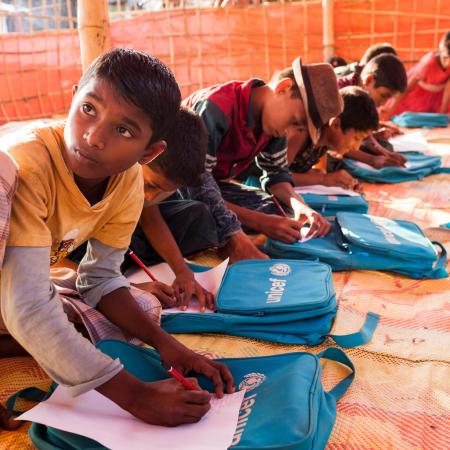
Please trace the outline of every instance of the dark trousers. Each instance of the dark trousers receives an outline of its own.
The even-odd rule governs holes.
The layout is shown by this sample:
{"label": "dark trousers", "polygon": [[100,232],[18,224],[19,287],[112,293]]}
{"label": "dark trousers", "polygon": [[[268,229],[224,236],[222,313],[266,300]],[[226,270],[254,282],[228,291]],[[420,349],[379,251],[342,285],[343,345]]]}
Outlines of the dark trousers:
{"label": "dark trousers", "polygon": [[[169,200],[159,203],[160,211],[165,221],[180,249],[181,253],[185,256],[204,249],[215,246],[218,244],[215,222],[206,205],[200,202],[191,200]],[[130,247],[146,265],[151,265],[163,261],[161,257],[150,244],[146,238],[140,226],[138,224],[132,236]],[[69,259],[79,263],[86,252],[86,244],[84,244],[69,255]],[[127,254],[121,269],[124,271],[135,263]]]}

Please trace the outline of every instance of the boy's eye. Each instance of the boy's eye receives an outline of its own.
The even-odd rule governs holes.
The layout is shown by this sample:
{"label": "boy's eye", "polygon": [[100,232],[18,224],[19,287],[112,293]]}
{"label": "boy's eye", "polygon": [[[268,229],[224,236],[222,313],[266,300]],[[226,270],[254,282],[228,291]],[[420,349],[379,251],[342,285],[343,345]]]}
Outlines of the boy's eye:
{"label": "boy's eye", "polygon": [[91,116],[95,114],[95,110],[94,110],[93,106],[87,103],[86,103],[82,105],[82,111],[86,114],[91,115]]}
{"label": "boy's eye", "polygon": [[125,137],[128,138],[132,137],[132,135],[128,129],[124,127],[120,126],[116,128],[119,133],[120,134]]}

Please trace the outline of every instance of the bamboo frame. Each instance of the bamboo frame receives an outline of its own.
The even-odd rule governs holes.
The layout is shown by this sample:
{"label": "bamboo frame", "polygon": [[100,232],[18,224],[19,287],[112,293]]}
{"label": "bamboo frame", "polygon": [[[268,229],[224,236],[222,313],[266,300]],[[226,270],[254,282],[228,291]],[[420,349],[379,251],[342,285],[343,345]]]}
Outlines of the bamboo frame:
{"label": "bamboo frame", "polygon": [[111,49],[111,42],[109,21],[107,4],[106,0],[78,0],[77,14],[78,20],[78,28],[80,44],[82,67],[84,71],[95,58],[105,52]]}
{"label": "bamboo frame", "polygon": [[[445,6],[449,0],[428,0],[427,8],[418,0],[395,0],[390,3],[384,0],[303,0],[235,7],[217,8],[195,7],[186,1],[181,5],[166,1],[163,10],[149,11],[126,7],[117,0],[115,11],[110,14],[115,45],[141,49],[159,57],[173,69],[184,96],[200,88],[232,79],[258,77],[268,80],[274,72],[288,66],[294,56],[301,55],[304,63],[320,62],[331,53],[331,36],[321,16],[322,6],[334,3],[334,47],[337,53],[347,59],[358,59],[367,45],[379,41],[391,41],[406,64],[414,63],[426,52],[437,47],[437,41],[450,27],[450,13]],[[106,4],[98,0],[84,0],[84,19],[81,13],[77,36],[77,19],[73,13],[74,0],[43,0],[42,6],[35,7],[32,0],[17,0],[17,5],[28,4],[28,10],[0,11],[8,32],[0,35],[0,47],[3,51],[0,72],[0,122],[37,118],[65,112],[70,104],[71,88],[81,74],[80,53],[85,67],[97,56],[110,48]],[[101,4],[105,7],[94,15],[88,10]],[[35,32],[45,26],[45,20],[50,29]],[[96,39],[86,46],[92,33]],[[47,8],[55,8],[51,14]],[[4,16],[10,16],[7,24]]]}

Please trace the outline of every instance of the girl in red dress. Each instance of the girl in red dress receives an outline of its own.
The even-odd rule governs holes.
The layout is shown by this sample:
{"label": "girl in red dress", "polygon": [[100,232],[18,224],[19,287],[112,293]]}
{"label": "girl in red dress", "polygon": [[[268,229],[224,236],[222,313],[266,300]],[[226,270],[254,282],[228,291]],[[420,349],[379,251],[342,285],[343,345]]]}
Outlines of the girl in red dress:
{"label": "girl in red dress", "polygon": [[435,52],[430,52],[423,56],[419,63],[413,67],[408,72],[408,85],[406,91],[386,106],[386,113],[390,116],[396,115],[406,111],[419,112],[450,113],[450,31],[440,40],[439,51]]}

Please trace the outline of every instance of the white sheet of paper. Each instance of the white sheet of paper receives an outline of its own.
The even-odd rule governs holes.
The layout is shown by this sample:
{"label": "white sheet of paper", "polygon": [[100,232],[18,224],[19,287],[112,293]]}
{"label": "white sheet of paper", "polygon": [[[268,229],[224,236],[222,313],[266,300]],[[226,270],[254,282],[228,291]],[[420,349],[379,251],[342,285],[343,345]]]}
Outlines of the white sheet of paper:
{"label": "white sheet of paper", "polygon": [[422,152],[426,152],[429,148],[428,143],[420,131],[411,133],[400,135],[390,138],[389,141],[394,147],[394,151],[398,152],[417,151]]}
{"label": "white sheet of paper", "polygon": [[346,189],[336,186],[311,185],[307,186],[303,186],[295,187],[295,192],[301,195],[304,194],[332,195],[360,196],[361,195],[353,190]]}
{"label": "white sheet of paper", "polygon": [[[218,265],[207,271],[194,273],[194,276],[197,281],[203,288],[216,295],[220,286],[229,262],[229,258],[228,258]],[[161,263],[154,266],[149,266],[148,268],[158,281],[171,285],[175,279],[175,275],[174,273],[167,263]],[[148,275],[141,269],[126,272],[127,279],[133,283],[144,283],[150,281]],[[163,310],[163,314],[172,313],[180,313],[199,312],[200,310],[199,304],[197,299],[194,295],[189,303],[189,306],[184,312],[178,308],[168,308]],[[212,313],[213,311],[206,309],[204,313]]]}
{"label": "white sheet of paper", "polygon": [[212,398],[211,409],[198,423],[182,425],[174,428],[170,428],[146,424],[118,406],[113,402],[96,391],[92,390],[77,397],[72,397],[64,387],[59,386],[48,400],[42,402],[21,416],[17,419],[32,421],[47,425],[58,429],[88,437],[113,450],[146,450],[150,448],[164,450],[226,450],[231,443],[236,427],[240,408],[246,391],[240,391],[233,394],[225,395],[223,399]]}
{"label": "white sheet of paper", "polygon": [[364,169],[373,171],[378,170],[368,164],[358,161],[352,161],[355,166],[356,164],[356,166]]}
{"label": "white sheet of paper", "polygon": [[302,227],[300,231],[301,239],[299,239],[299,242],[303,243],[308,241],[313,238],[312,236],[308,237],[306,237],[306,234],[309,232],[310,228],[308,227]]}

